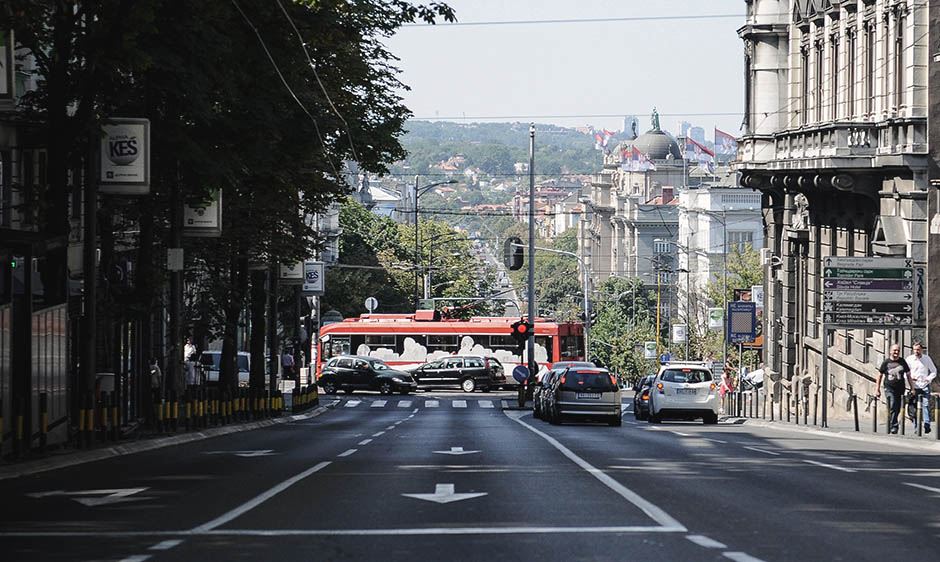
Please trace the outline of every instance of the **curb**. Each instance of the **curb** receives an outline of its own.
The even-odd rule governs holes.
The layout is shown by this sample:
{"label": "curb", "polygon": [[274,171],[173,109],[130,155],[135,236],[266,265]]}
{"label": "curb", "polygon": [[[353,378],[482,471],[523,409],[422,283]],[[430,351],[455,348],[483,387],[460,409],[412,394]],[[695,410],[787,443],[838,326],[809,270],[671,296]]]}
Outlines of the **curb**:
{"label": "curb", "polygon": [[925,452],[940,452],[940,441],[933,438],[916,440],[912,438],[896,437],[891,437],[858,432],[851,430],[828,430],[815,427],[808,427],[800,425],[782,425],[778,422],[772,422],[748,418],[727,417],[730,423],[756,426],[781,431],[790,431],[823,436],[835,437],[853,441],[875,443],[900,447]]}
{"label": "curb", "polygon": [[289,415],[276,418],[212,428],[201,431],[134,442],[110,447],[67,454],[57,458],[42,459],[0,468],[0,481],[97,461],[115,457],[128,455],[207,439],[220,436],[263,428],[290,422],[307,420],[319,416],[330,408],[321,406],[305,414]]}

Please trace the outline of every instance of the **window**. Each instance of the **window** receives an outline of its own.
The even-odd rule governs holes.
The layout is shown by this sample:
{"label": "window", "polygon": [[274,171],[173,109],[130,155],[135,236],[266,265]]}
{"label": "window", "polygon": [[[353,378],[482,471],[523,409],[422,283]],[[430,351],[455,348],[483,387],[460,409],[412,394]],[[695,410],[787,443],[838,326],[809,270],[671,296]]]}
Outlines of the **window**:
{"label": "window", "polygon": [[357,359],[356,359],[354,363],[354,365],[355,369],[359,370],[363,370],[368,369],[369,364],[365,360]]}
{"label": "window", "polygon": [[895,75],[895,92],[894,101],[895,108],[900,108],[903,104],[904,97],[903,96],[905,83],[904,76],[905,72],[904,59],[905,48],[904,45],[904,29],[906,22],[905,13],[899,10],[896,21],[896,33],[894,51],[895,67],[894,71]]}
{"label": "window", "polygon": [[753,231],[729,231],[727,234],[728,251],[736,250],[739,252],[743,252],[747,246],[753,246]]}
{"label": "window", "polygon": [[13,79],[13,53],[12,34],[7,29],[0,29],[0,97],[12,97],[13,93],[12,87]]}
{"label": "window", "polygon": [[489,347],[494,350],[501,349],[513,350],[514,351],[518,349],[519,345],[511,335],[492,335],[490,338],[490,343]]}
{"label": "window", "polygon": [[457,351],[459,347],[458,340],[458,336],[454,335],[428,335],[428,352],[443,351],[448,353]]}
{"label": "window", "polygon": [[713,380],[711,372],[703,369],[668,369],[663,371],[661,378],[662,382],[683,383],[697,383],[708,382]]}
{"label": "window", "polygon": [[563,360],[583,357],[583,336],[562,336],[560,339],[560,359]]}
{"label": "window", "polygon": [[830,39],[830,74],[831,78],[830,91],[830,100],[831,108],[830,115],[833,122],[839,118],[838,112],[839,77],[840,67],[839,69],[840,44],[841,39],[838,34],[833,34]]}
{"label": "window", "polygon": [[328,358],[340,355],[350,354],[350,336],[333,336],[328,341],[323,342],[324,357]]}
{"label": "window", "polygon": [[336,366],[340,368],[352,368],[353,362],[353,360],[349,358],[342,358],[337,362]]}
{"label": "window", "polygon": [[876,61],[875,51],[876,47],[876,27],[873,21],[867,21],[865,25],[865,50],[866,54],[865,71],[865,83],[866,113],[873,114],[875,110],[875,77],[876,71],[875,67]]}
{"label": "window", "polygon": [[610,375],[605,372],[582,372],[570,370],[563,375],[561,389],[572,391],[614,391],[618,389],[612,381]]}
{"label": "window", "polygon": [[460,369],[463,367],[463,363],[462,359],[458,358],[451,358],[444,360],[443,369]]}
{"label": "window", "polygon": [[814,92],[813,101],[815,105],[815,119],[818,123],[823,120],[823,66],[824,50],[822,41],[818,40],[815,44],[815,71]]}
{"label": "window", "polygon": [[365,335],[365,344],[371,347],[389,347],[394,348],[395,344],[395,335]]}
{"label": "window", "polygon": [[855,100],[856,94],[855,90],[856,72],[855,66],[856,64],[856,53],[857,35],[854,29],[847,32],[846,59],[847,82],[846,87],[846,115],[850,118],[854,117],[855,111]]}
{"label": "window", "polygon": [[12,192],[11,163],[11,155],[9,151],[0,151],[0,226],[9,226],[11,218]]}
{"label": "window", "polygon": [[662,240],[660,241],[654,241],[653,247],[654,253],[658,254],[662,254],[669,253],[672,245],[669,241]]}
{"label": "window", "polygon": [[808,47],[804,46],[801,50],[801,110],[800,123],[805,126],[808,122],[809,100],[809,52]]}
{"label": "window", "polygon": [[553,356],[553,351],[552,346],[553,338],[550,336],[535,336],[535,342],[536,346],[542,346],[546,351],[546,355],[550,361]]}
{"label": "window", "polygon": [[467,368],[483,368],[484,366],[482,359],[476,358],[464,358],[464,366]]}

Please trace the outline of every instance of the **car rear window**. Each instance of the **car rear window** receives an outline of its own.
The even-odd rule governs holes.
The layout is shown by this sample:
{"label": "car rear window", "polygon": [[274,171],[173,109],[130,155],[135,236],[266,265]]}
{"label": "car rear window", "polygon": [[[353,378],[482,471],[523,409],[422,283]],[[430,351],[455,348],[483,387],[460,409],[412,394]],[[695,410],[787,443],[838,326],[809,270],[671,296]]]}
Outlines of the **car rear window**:
{"label": "car rear window", "polygon": [[591,371],[568,371],[563,376],[563,380],[561,386],[562,389],[580,391],[584,390],[605,391],[613,391],[617,388],[612,382],[609,374],[605,372]]}
{"label": "car rear window", "polygon": [[468,368],[481,368],[484,366],[482,360],[477,358],[464,358],[464,366]]}
{"label": "car rear window", "polygon": [[709,382],[713,380],[711,372],[703,369],[692,369],[685,368],[681,369],[665,369],[660,377],[663,382],[682,383],[696,383]]}

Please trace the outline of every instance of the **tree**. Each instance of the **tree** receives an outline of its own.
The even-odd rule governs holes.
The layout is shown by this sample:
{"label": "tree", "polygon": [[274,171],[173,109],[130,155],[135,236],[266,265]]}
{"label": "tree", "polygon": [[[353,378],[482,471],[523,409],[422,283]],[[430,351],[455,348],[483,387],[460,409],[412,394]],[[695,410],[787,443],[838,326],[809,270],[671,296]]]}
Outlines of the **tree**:
{"label": "tree", "polygon": [[656,301],[654,292],[646,288],[639,278],[628,279],[611,277],[599,286],[593,305],[596,317],[592,324],[590,340],[592,356],[612,371],[632,380],[649,373],[653,366],[650,360],[644,358],[643,345],[645,341],[656,341],[654,314]]}
{"label": "tree", "polygon": [[[724,307],[725,303],[734,301],[734,289],[745,288],[749,290],[753,285],[762,285],[764,279],[763,275],[764,269],[761,264],[759,252],[748,245],[742,247],[734,246],[727,255],[727,270],[726,277],[709,281],[705,288],[705,292],[710,306]],[[704,324],[699,324],[704,331],[700,344],[702,356],[709,355],[716,357],[723,357],[723,335],[721,331],[707,331]],[[729,346],[727,355],[730,364],[741,364],[735,346]]]}

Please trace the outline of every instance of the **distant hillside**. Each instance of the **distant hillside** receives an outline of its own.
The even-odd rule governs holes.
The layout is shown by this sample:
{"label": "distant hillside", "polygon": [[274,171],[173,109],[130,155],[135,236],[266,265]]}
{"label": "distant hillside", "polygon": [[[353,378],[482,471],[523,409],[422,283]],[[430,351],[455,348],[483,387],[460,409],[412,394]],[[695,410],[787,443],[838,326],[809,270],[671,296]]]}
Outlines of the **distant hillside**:
{"label": "distant hillside", "polygon": [[[432,172],[429,167],[458,154],[464,154],[467,165],[477,167],[491,175],[509,175],[514,173],[513,165],[517,162],[528,162],[529,128],[528,123],[472,123],[468,124],[447,122],[409,121],[406,125],[406,133],[401,140],[409,155],[406,160],[392,167],[392,173],[419,174]],[[601,153],[594,149],[594,140],[591,136],[574,130],[553,125],[536,124],[536,173],[541,175],[582,174],[598,172],[601,166]]]}

